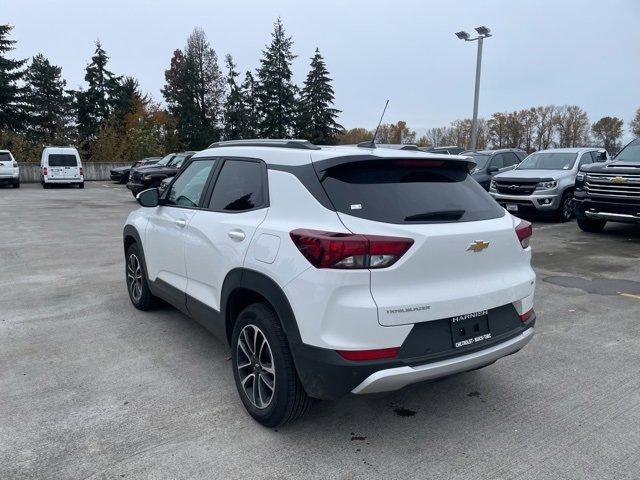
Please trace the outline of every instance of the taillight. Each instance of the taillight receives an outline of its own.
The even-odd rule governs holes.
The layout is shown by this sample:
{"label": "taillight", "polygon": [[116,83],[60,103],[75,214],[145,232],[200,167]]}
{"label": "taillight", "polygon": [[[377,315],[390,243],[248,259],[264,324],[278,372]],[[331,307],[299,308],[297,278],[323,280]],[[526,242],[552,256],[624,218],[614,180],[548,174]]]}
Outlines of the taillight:
{"label": "taillight", "polygon": [[521,220],[519,224],[515,227],[515,231],[518,238],[523,248],[527,248],[529,245],[529,241],[531,236],[533,232],[532,225],[529,221]]}
{"label": "taillight", "polygon": [[337,351],[338,354],[347,360],[354,361],[361,361],[385,359],[395,358],[399,350],[398,346],[393,348],[389,348],[370,350],[340,351],[342,350]]}
{"label": "taillight", "polygon": [[83,166],[82,168],[81,166],[79,170],[80,172],[80,176],[83,176],[84,174]]}
{"label": "taillight", "polygon": [[519,318],[522,323],[524,323],[528,321],[533,315],[535,310],[531,309],[530,310],[524,313],[519,315]]}
{"label": "taillight", "polygon": [[43,175],[46,176],[48,175],[48,171],[47,167],[43,167]]}
{"label": "taillight", "polygon": [[298,229],[290,232],[291,239],[302,254],[315,268],[354,269],[384,268],[394,264],[410,248],[414,241],[410,238],[330,232],[302,229]]}
{"label": "taillight", "polygon": [[17,161],[14,161],[13,163],[13,167],[16,168],[18,167],[18,165]]}

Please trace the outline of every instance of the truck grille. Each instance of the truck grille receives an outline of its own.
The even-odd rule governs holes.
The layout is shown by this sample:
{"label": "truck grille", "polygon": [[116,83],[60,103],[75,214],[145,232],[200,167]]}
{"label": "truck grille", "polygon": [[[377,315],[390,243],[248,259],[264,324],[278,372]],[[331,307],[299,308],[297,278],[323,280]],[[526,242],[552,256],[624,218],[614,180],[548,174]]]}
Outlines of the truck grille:
{"label": "truck grille", "polygon": [[537,182],[526,182],[508,181],[504,181],[496,180],[496,189],[499,193],[503,194],[512,195],[531,195],[535,190]]}
{"label": "truck grille", "polygon": [[618,174],[588,173],[585,180],[585,189],[589,195],[597,196],[618,197],[640,199],[640,174]]}

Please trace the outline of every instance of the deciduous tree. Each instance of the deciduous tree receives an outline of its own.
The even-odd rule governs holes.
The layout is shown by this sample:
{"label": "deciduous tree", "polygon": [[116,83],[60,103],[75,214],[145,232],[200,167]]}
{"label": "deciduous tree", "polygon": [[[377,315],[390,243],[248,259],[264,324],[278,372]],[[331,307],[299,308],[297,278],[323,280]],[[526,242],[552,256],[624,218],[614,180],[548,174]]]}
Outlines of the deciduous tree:
{"label": "deciduous tree", "polygon": [[630,123],[630,127],[632,134],[636,137],[640,137],[640,108],[638,108],[635,114],[634,118]]}
{"label": "deciduous tree", "polygon": [[616,117],[605,116],[591,126],[591,131],[597,143],[605,148],[609,152],[613,154],[619,151],[621,144],[621,140],[624,121]]}

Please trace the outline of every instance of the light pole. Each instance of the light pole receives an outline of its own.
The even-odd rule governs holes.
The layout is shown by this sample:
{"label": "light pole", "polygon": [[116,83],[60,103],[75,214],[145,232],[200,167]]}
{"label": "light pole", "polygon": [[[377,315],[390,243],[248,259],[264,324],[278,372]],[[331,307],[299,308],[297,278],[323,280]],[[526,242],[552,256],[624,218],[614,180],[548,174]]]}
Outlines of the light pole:
{"label": "light pole", "polygon": [[478,41],[477,52],[476,73],[475,84],[474,103],[472,125],[472,129],[471,150],[475,151],[477,148],[478,120],[478,112],[479,92],[481,68],[482,54],[483,40],[491,36],[490,29],[484,26],[476,27],[475,29],[478,34],[478,37],[473,38],[465,31],[456,32],[455,35],[460,39],[469,42]]}

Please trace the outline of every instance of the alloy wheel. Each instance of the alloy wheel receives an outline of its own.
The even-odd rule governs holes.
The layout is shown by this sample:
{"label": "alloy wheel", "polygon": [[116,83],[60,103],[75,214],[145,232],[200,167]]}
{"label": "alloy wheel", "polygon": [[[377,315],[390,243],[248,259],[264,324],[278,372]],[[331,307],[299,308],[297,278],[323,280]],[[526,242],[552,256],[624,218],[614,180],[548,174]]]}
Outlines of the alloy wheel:
{"label": "alloy wheel", "polygon": [[260,328],[249,323],[242,330],[238,338],[236,349],[236,362],[240,383],[245,394],[252,405],[259,409],[267,408],[272,402],[275,390],[275,371],[272,352],[268,340]]}
{"label": "alloy wheel", "polygon": [[564,201],[562,206],[563,210],[563,216],[566,220],[570,220],[573,214],[573,196],[569,194],[567,194]]}
{"label": "alloy wheel", "polygon": [[130,293],[135,303],[139,302],[142,296],[142,271],[139,259],[135,254],[130,254],[127,263],[127,282]]}

